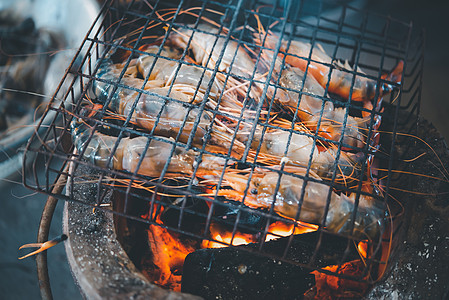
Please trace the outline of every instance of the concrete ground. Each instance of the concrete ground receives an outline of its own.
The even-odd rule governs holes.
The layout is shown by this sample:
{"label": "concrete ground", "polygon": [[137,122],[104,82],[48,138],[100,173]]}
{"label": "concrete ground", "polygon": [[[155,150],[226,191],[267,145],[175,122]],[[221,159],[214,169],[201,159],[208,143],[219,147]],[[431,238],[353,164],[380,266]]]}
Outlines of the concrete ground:
{"label": "concrete ground", "polygon": [[[35,242],[40,216],[47,196],[35,194],[21,186],[20,177],[16,176],[13,182],[0,182],[0,299],[36,299],[40,298],[34,258],[30,258],[20,261],[16,259],[25,252],[18,252],[19,245]],[[375,11],[405,20],[412,20],[415,26],[425,28],[427,34],[422,101],[422,116],[431,121],[447,140],[449,139],[449,102],[445,89],[449,75],[449,39],[447,38],[449,2],[432,0],[424,1],[414,0],[410,1],[400,0],[392,1],[371,1],[370,6]],[[81,298],[80,294],[72,279],[66,258],[63,245],[58,245],[48,251],[48,256],[52,288],[55,299],[77,299]],[[58,203],[49,237],[54,237],[61,234],[62,203]]]}
{"label": "concrete ground", "polygon": [[[40,295],[37,277],[35,258],[31,257],[18,261],[18,257],[30,252],[30,249],[18,250],[21,245],[36,242],[37,232],[41,214],[46,201],[47,196],[40,194],[36,194],[22,186],[20,176],[16,176],[9,181],[0,182],[0,290],[0,299],[40,299]],[[54,299],[81,299],[81,295],[76,286],[71,275],[63,244],[60,244],[48,250],[48,259],[49,273]],[[49,236],[52,238],[62,234],[62,213],[63,203],[59,202],[55,212]]]}

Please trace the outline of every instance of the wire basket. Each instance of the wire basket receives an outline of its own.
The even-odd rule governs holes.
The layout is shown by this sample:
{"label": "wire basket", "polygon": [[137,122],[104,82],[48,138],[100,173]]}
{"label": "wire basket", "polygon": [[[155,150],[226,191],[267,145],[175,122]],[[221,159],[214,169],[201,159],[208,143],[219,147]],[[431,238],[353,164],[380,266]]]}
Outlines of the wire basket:
{"label": "wire basket", "polygon": [[[68,70],[72,70],[75,60],[82,61],[70,83],[66,73],[60,85],[69,85],[68,91],[57,89],[45,114],[57,112],[44,134],[35,134],[28,144],[23,160],[33,160],[32,167],[24,169],[24,184],[31,189],[65,200],[83,203],[104,210],[105,195],[116,194],[113,212],[119,216],[157,226],[195,241],[201,248],[216,244],[224,246],[237,246],[240,237],[245,235],[250,246],[236,248],[261,254],[312,270],[370,284],[382,278],[389,253],[385,252],[396,233],[392,221],[398,213],[391,201],[391,183],[401,179],[391,172],[396,165],[395,138],[399,127],[405,132],[413,132],[419,112],[423,50],[422,35],[414,33],[410,24],[345,5],[338,6],[325,2],[305,1],[269,5],[264,1],[105,1],[100,14],[86,36]],[[94,202],[78,199],[73,191],[81,181],[98,185]],[[66,194],[53,194],[52,185],[68,163],[71,167]],[[332,248],[333,243],[342,245],[331,269],[319,258],[325,247]],[[305,239],[312,245],[309,255],[299,258],[292,253]],[[344,264],[356,260],[361,263],[358,274],[342,273]],[[45,182],[38,181],[37,170],[40,164],[45,168]],[[81,164],[93,170],[94,175],[75,172]],[[289,229],[284,234],[274,230],[277,223]],[[136,203],[145,210],[135,213]],[[271,247],[274,238],[280,246]]]}

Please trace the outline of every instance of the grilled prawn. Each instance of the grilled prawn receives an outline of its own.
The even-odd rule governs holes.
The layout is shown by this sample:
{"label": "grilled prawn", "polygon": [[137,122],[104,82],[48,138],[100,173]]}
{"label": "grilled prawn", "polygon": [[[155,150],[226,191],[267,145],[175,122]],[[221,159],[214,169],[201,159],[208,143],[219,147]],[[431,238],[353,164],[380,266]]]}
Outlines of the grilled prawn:
{"label": "grilled prawn", "polygon": [[[236,134],[236,138],[244,144],[250,144],[251,150],[249,154],[251,158],[254,154],[255,150],[259,149],[259,156],[262,162],[266,158],[277,158],[280,161],[284,161],[287,165],[307,168],[310,161],[310,166],[311,170],[323,178],[332,178],[335,171],[337,174],[337,180],[341,179],[345,182],[354,180],[360,176],[361,162],[364,158],[362,153],[353,154],[341,151],[337,161],[337,149],[334,147],[322,150],[315,146],[314,139],[304,132],[298,131],[288,131],[280,129],[267,130],[264,134],[261,126],[257,125],[254,134],[250,136],[251,129],[249,124],[244,124]],[[269,155],[267,157],[263,154]]]}
{"label": "grilled prawn", "polygon": [[[103,168],[110,167],[115,170],[124,170],[152,177],[159,177],[166,164],[168,165],[166,176],[170,176],[173,174],[183,174],[190,175],[193,173],[195,160],[199,154],[192,150],[187,150],[181,147],[170,144],[175,141],[171,138],[166,142],[155,140],[149,141],[147,137],[125,138],[118,140],[117,137],[106,135],[96,131],[94,132],[83,120],[74,119],[71,124],[71,132],[73,143],[80,154],[83,153],[83,157],[90,162]],[[203,154],[201,157],[202,160],[198,168],[197,174],[213,174],[214,171],[219,171],[223,168],[224,160],[215,156]],[[174,146],[173,155],[170,155]],[[115,151],[113,150],[117,143]],[[107,164],[110,159],[110,165]],[[142,161],[139,167],[140,160]]]}
{"label": "grilled prawn", "polygon": [[196,30],[188,28],[182,28],[170,34],[170,39],[174,44],[181,48],[185,49],[190,41],[190,48],[194,55],[195,61],[204,66],[213,69],[218,62],[220,55],[223,55],[217,70],[223,71],[243,77],[247,77],[251,75],[255,67],[254,63],[246,51],[234,40],[228,40],[226,45],[226,39],[220,33],[219,29],[205,24],[200,24]]}
{"label": "grilled prawn", "polygon": [[[251,176],[239,174],[225,173],[224,178],[228,185],[234,189],[231,193],[224,189],[218,194],[236,198],[248,206],[255,208],[273,209],[278,215],[308,223],[322,224],[323,220],[327,231],[352,236],[357,238],[374,240],[379,238],[383,233],[385,224],[385,208],[383,203],[365,195],[360,195],[356,208],[355,193],[348,196],[334,192],[330,187],[319,182],[309,181],[305,182],[302,178],[290,175],[281,175],[276,172],[264,172],[256,170]],[[295,169],[294,174],[305,175],[304,169]],[[330,201],[327,215],[325,213],[329,192],[330,194]],[[354,209],[355,211],[354,229],[351,235]],[[320,180],[318,176],[314,176],[316,180]],[[247,194],[243,193],[247,190]]]}
{"label": "grilled prawn", "polygon": [[[273,98],[283,106],[291,111],[296,112],[299,117],[308,128],[315,130],[317,129],[319,135],[333,141],[339,141],[343,135],[342,142],[352,147],[362,148],[366,142],[365,135],[366,127],[370,119],[370,115],[366,111],[362,111],[363,118],[355,117],[348,115],[346,119],[346,126],[343,126],[347,112],[346,108],[335,108],[333,103],[329,99],[325,98],[325,89],[317,82],[313,76],[305,76],[305,73],[299,68],[288,66],[283,66],[283,60],[279,57],[273,57],[273,52],[265,49],[263,52],[263,58],[269,64],[274,63],[273,81],[279,80],[280,87],[276,90],[270,89],[268,95]],[[366,106],[372,109],[371,102],[367,101]],[[380,117],[377,115],[374,117],[377,122]]]}
{"label": "grilled prawn", "polygon": [[[379,90],[379,97],[389,93],[393,90],[392,84],[383,83],[378,87],[377,81],[363,76],[355,76],[348,64],[335,63],[323,50],[318,47],[314,47],[309,43],[305,43],[294,39],[290,44],[286,41],[281,41],[280,56],[285,58],[285,62],[304,71],[307,69],[310,74],[315,78],[320,85],[324,88],[328,85],[329,92],[337,94],[349,100],[351,88],[352,88],[351,100],[356,101],[362,101],[366,102],[375,98],[377,88]],[[382,76],[382,78],[396,83],[400,83],[402,79],[403,64],[402,60],[390,74]],[[276,34],[268,34],[265,41],[265,46],[274,50],[279,38]],[[311,61],[307,60],[311,52]],[[333,67],[331,72],[331,66]]]}
{"label": "grilled prawn", "polygon": [[[120,63],[114,64],[111,59],[106,59],[101,63],[98,73],[98,80],[93,81],[92,87],[89,91],[89,97],[94,100],[103,104],[109,99],[113,102],[120,102],[121,99],[126,98],[130,95],[134,95],[136,91],[143,89],[143,90],[156,89],[170,86],[170,90],[178,94],[182,93],[190,97],[188,102],[197,103],[203,100],[204,93],[202,93],[206,79],[203,80],[198,93],[197,88],[199,76],[196,78],[198,71],[188,72],[193,69],[182,68],[183,71],[178,72],[177,80],[173,83],[172,76],[176,69],[178,63],[173,60],[169,60],[169,58],[179,58],[179,53],[167,47],[163,47],[160,54],[161,56],[156,61],[155,56],[143,55],[131,61],[120,80],[120,75],[126,64]],[[160,46],[148,46],[143,48],[149,53],[156,54]],[[152,70],[148,81],[146,81],[137,77],[139,74],[144,77]],[[214,96],[218,91],[218,87],[214,84],[210,91]],[[188,68],[192,66],[182,65]],[[169,68],[166,64],[170,64]],[[152,68],[154,62],[154,68]]]}
{"label": "grilled prawn", "polygon": [[[255,71],[256,65],[244,48],[232,38],[228,40],[223,36],[218,28],[205,24],[200,24],[196,29],[188,28],[181,28],[171,33],[169,39],[176,46],[186,50],[188,44],[194,56],[196,63],[210,69],[217,67],[218,71],[215,75],[215,79],[225,92],[223,94],[225,97],[224,106],[235,107],[233,99],[234,95],[226,95],[231,92],[245,98],[249,92],[250,97],[257,99],[261,96],[262,86],[257,80],[264,77]],[[232,76],[226,76],[223,72],[230,74]],[[221,60],[218,65],[219,58]]]}
{"label": "grilled prawn", "polygon": [[[200,102],[205,95],[200,92],[195,92],[195,87],[184,84],[176,84],[170,87],[160,87],[159,80],[150,80],[145,84],[144,80],[130,76],[123,76],[120,82],[123,86],[116,86],[119,77],[121,64],[113,64],[109,59],[100,66],[99,77],[105,81],[94,81],[89,95],[92,100],[103,105],[107,104],[108,108],[124,119],[131,115],[130,121],[140,127],[149,131],[153,130],[154,134],[175,138],[179,135],[179,141],[186,143],[191,135],[193,144],[197,146],[202,146],[209,127],[214,126],[211,136],[211,143],[227,144],[224,140],[219,140],[219,138],[230,140],[229,134],[224,133],[213,121],[211,113],[191,105]],[[138,68],[138,62],[134,62],[128,69]],[[109,84],[110,80],[116,84]],[[164,50],[169,56],[168,50]]]}
{"label": "grilled prawn", "polygon": [[[323,88],[317,83],[313,77],[307,76],[304,83],[304,72],[297,68],[290,67],[282,71],[280,81],[280,85],[286,90],[281,90],[276,99],[285,106],[294,111],[298,107],[298,114],[301,119],[310,128],[316,129],[319,121],[322,121],[318,129],[319,135],[335,141],[339,141],[344,129],[343,142],[351,146],[360,148],[364,146],[365,142],[364,132],[369,119],[368,117],[362,118],[347,116],[345,128],[343,126],[346,113],[346,109],[342,108],[335,108],[332,102],[327,100],[321,100],[325,93]],[[302,90],[301,94],[297,92]]]}
{"label": "grilled prawn", "polygon": [[341,177],[345,180],[353,179],[359,177],[361,155],[353,154],[347,154],[341,151],[339,159],[337,162],[337,153],[332,147],[324,151],[320,151],[314,146],[313,139],[303,134],[293,132],[290,139],[290,144],[288,140],[290,133],[286,131],[276,130],[265,133],[262,140],[256,135],[253,141],[255,149],[260,142],[261,144],[260,152],[279,157],[283,157],[286,151],[287,165],[294,165],[307,168],[310,160],[311,170],[318,174],[320,177],[331,178],[334,172],[338,174],[337,178]]}
{"label": "grilled prawn", "polygon": [[[214,81],[211,75],[211,71],[207,71],[202,68],[182,63],[179,62],[180,55],[172,49],[168,47],[162,47],[161,53],[158,57],[150,55],[140,55],[136,64],[137,69],[144,78],[148,77],[149,80],[156,80],[162,82],[163,85],[168,86],[172,84],[177,85],[186,85],[205,93],[210,83],[211,87],[208,95],[214,98],[218,96],[222,88],[217,81]],[[159,46],[150,46],[145,48],[145,52],[156,55],[159,50]]]}
{"label": "grilled prawn", "polygon": [[147,91],[149,93],[141,94],[138,92],[131,93],[125,96],[117,97],[117,101],[110,102],[109,108],[124,118],[131,116],[130,121],[140,127],[149,131],[153,131],[157,135],[175,138],[179,135],[179,141],[185,143],[189,140],[190,136],[194,145],[198,146],[202,146],[209,127],[214,127],[211,136],[210,142],[221,144],[225,142],[219,138],[227,138],[226,133],[220,130],[219,126],[214,123],[211,113],[194,106],[188,105],[192,97],[180,92],[172,91],[168,94],[169,88],[154,88]]}

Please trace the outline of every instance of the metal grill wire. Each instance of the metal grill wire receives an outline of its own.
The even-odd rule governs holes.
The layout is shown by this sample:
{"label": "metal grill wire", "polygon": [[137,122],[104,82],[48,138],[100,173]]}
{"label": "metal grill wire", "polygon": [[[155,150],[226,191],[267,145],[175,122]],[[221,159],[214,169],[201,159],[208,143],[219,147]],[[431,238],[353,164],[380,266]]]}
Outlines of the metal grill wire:
{"label": "metal grill wire", "polygon": [[[422,43],[414,53],[411,49],[412,25],[387,17],[371,14],[349,6],[341,7],[326,15],[327,2],[303,1],[297,6],[294,1],[287,1],[285,7],[268,6],[262,1],[229,1],[223,4],[215,1],[128,1],[125,7],[113,1],[106,1],[98,18],[88,33],[71,65],[82,62],[73,79],[65,75],[47,110],[46,117],[54,120],[44,134],[35,134],[27,145],[24,160],[33,160],[30,169],[24,167],[24,184],[35,191],[51,194],[52,180],[60,175],[65,164],[71,162],[74,171],[80,164],[90,166],[96,173],[83,179],[97,184],[97,194],[94,202],[74,198],[74,180],[67,195],[53,195],[61,199],[83,203],[100,209],[106,195],[111,191],[123,198],[125,203],[123,211],[114,211],[117,215],[151,224],[156,224],[155,214],[163,207],[179,213],[174,224],[162,226],[190,237],[200,239],[211,239],[210,228],[212,224],[221,224],[231,230],[233,238],[238,232],[258,231],[257,248],[246,249],[314,270],[316,256],[312,255],[309,262],[299,262],[291,259],[287,255],[295,236],[289,236],[283,253],[269,253],[265,251],[265,238],[270,224],[277,220],[296,225],[294,221],[283,218],[274,212],[274,204],[267,210],[256,210],[237,202],[224,201],[218,194],[205,196],[198,192],[196,174],[204,155],[223,158],[227,165],[236,164],[249,170],[243,200],[250,191],[249,182],[258,170],[292,176],[303,180],[301,204],[309,181],[336,188],[340,191],[356,193],[355,207],[352,213],[352,231],[361,195],[370,196],[384,203],[389,199],[390,177],[394,159],[394,142],[399,111],[409,110],[412,117],[419,109],[420,85],[422,77]],[[249,77],[218,69],[224,53],[220,52],[214,68],[195,65],[184,58],[191,53],[185,49],[178,60],[161,55],[162,46],[155,55],[138,49],[149,40],[145,37],[156,34],[161,37],[161,45],[165,45],[170,33],[183,28],[206,34],[216,46],[218,39],[223,39],[224,45],[235,41],[240,49],[252,49],[252,56],[258,66],[263,50],[272,51],[273,55],[285,54],[281,48],[281,40],[287,41],[287,50],[293,40],[303,40],[313,45],[307,57],[298,57],[307,61],[306,79],[311,62],[330,67],[329,78],[336,66],[312,60],[312,48],[323,46],[333,61],[346,58],[351,62],[354,71],[347,71],[352,77],[352,86],[356,76],[376,80],[380,87],[382,74],[389,72],[399,60],[405,61],[404,75],[402,84],[391,83],[397,90],[382,100],[394,105],[393,119],[382,119],[382,125],[392,129],[390,148],[374,151],[367,142],[362,149],[342,143],[349,112],[360,115],[363,110],[371,113],[366,140],[371,140],[376,115],[384,116],[382,111],[365,109],[351,101],[328,95],[328,83],[322,96],[312,95],[322,100],[322,112],[326,101],[331,101],[338,107],[346,108],[341,141],[332,141],[317,134],[323,119],[318,120],[317,129],[306,132],[295,130],[294,123],[300,121],[297,114],[299,102],[291,119],[291,128],[281,128],[268,122],[279,106],[266,96],[269,89],[274,89],[274,94],[287,88],[280,86],[280,73],[275,79],[274,61],[267,69],[267,81],[256,77],[256,69],[248,71]],[[245,109],[238,115],[232,115],[218,108],[224,92],[218,98],[216,107],[207,107],[207,101],[214,81],[210,81],[199,104],[182,104],[191,112],[196,109],[199,116],[206,114],[211,116],[202,145],[195,144],[193,138],[200,125],[200,117],[196,117],[189,137],[185,143],[179,141],[182,130],[188,121],[185,117],[178,134],[170,139],[154,135],[162,114],[161,109],[151,131],[144,132],[132,124],[132,114],[127,115],[122,122],[111,122],[105,118],[107,108],[116,92],[123,90],[139,91],[130,110],[134,112],[142,96],[155,94],[150,91],[129,86],[122,80],[126,71],[132,63],[131,59],[140,55],[156,56],[149,74],[155,66],[158,58],[179,62],[173,78],[177,78],[181,65],[194,65],[203,69],[201,79],[210,71],[213,79],[218,73],[225,76],[224,86],[232,78],[245,82],[248,88],[243,100]],[[289,133],[285,156],[294,133],[313,138],[313,148],[322,143],[331,143],[337,146],[334,170],[341,155],[342,147],[363,154],[364,160],[356,186],[348,187],[336,184],[336,171],[328,181],[321,181],[310,175],[313,149],[304,175],[289,173],[285,161],[276,166],[267,166],[259,160],[261,148],[260,142],[253,156],[248,156],[252,144],[247,142],[241,159],[231,156],[238,132],[233,133],[228,153],[213,153],[207,149],[217,118],[228,118],[239,124],[246,121],[243,111],[252,104],[250,94],[258,85],[263,87],[260,101],[252,107],[255,111],[249,141],[253,140],[257,125],[262,128],[262,139],[268,130],[281,130]],[[158,178],[149,178],[138,173],[145,155],[141,155],[134,173],[112,169],[113,155],[109,155],[105,166],[99,166],[83,159],[85,149],[75,154],[70,146],[70,124],[74,118],[82,118],[84,122],[92,126],[92,132],[84,143],[90,143],[94,134],[106,130],[118,137],[109,153],[115,153],[121,140],[126,137],[146,137],[145,154],[154,141],[160,141],[171,145],[169,157]],[[177,146],[197,152],[192,173],[180,183],[181,189],[167,182],[164,178]],[[384,196],[362,191],[362,182],[367,169],[368,157],[379,159],[389,171],[379,173],[378,178],[384,178]],[[98,82],[110,86],[104,106],[96,116],[90,118],[79,112],[89,96],[89,89]],[[133,53],[123,63],[123,68],[116,78],[108,79],[101,75],[101,65],[111,52],[129,51]],[[256,15],[266,29],[275,24],[272,29],[280,36],[275,48],[268,47],[264,42],[268,35],[260,35],[261,45],[254,44],[249,27],[256,28]],[[362,275],[351,279],[373,281],[366,277],[372,264],[379,264],[382,242],[373,240],[373,254],[365,261],[366,267]],[[150,210],[146,217],[129,213],[128,208],[136,201],[146,201]],[[217,21],[221,34],[202,31],[199,27],[206,17]],[[258,216],[264,223],[256,229],[241,220],[246,213]],[[216,216],[215,211],[232,208],[237,211],[235,218],[228,220]],[[185,224],[191,216],[200,217],[202,229],[194,231]],[[163,22],[164,27],[154,27],[167,8],[173,8],[173,18]],[[343,264],[355,243],[348,237],[346,249],[340,258],[339,265]],[[214,187],[214,192],[226,187],[224,167]],[[169,96],[174,83],[172,79],[167,96],[156,95],[165,103],[182,102]],[[180,203],[174,204],[157,194],[179,194]],[[38,164],[45,166],[45,184],[38,181]],[[208,210],[197,210],[191,203],[208,203]],[[328,214],[332,190],[329,189],[324,215]],[[314,253],[319,252],[323,235],[319,234]],[[153,189],[150,194],[136,188],[136,184]],[[273,195],[279,192],[281,180],[279,175]],[[326,232],[325,216],[318,231]],[[297,91],[300,99],[309,93],[301,89]],[[261,118],[262,109],[266,109],[268,115],[265,119]],[[234,56],[230,65],[238,63],[239,58]],[[199,82],[193,98],[198,97]],[[61,89],[63,83],[69,86],[68,90]],[[190,36],[186,49],[193,43]],[[364,69],[368,75],[359,72],[358,68]],[[150,80],[146,75],[143,85]]]}

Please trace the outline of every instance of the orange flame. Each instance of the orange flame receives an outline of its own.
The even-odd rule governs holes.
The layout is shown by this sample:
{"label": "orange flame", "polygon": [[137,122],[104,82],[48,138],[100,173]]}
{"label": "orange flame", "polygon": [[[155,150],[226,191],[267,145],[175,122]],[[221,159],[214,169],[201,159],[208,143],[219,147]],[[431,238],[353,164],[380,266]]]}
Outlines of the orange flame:
{"label": "orange flame", "polygon": [[360,241],[357,246],[357,250],[358,250],[360,256],[364,259],[368,258],[368,250],[369,244],[367,240],[363,240],[365,241]]}
{"label": "orange flame", "polygon": [[236,246],[251,243],[256,241],[254,235],[237,232],[233,237],[232,231],[227,230],[218,225],[212,224],[210,227],[210,234],[213,240],[204,240],[202,244],[202,248],[219,248],[231,246]]}
{"label": "orange flame", "polygon": [[[181,286],[182,270],[185,259],[188,254],[196,250],[198,248],[191,242],[181,240],[179,234],[172,232],[165,228],[158,225],[149,225],[147,231],[150,250],[152,255],[150,259],[149,268],[145,268],[143,272],[152,282],[162,287],[171,289],[175,291],[181,291]],[[164,206],[159,206],[157,210],[156,205],[152,215],[157,218],[155,222],[162,225],[161,214],[164,210]],[[149,211],[146,215],[142,215],[142,218],[149,218]]]}
{"label": "orange flame", "polygon": [[[177,291],[181,289],[182,270],[185,259],[188,254],[200,248],[217,248],[242,245],[258,241],[258,235],[239,232],[233,232],[227,228],[213,222],[209,227],[211,240],[205,240],[200,244],[191,240],[180,238],[180,235],[158,225],[150,225],[148,229],[148,237],[152,255],[147,264],[148,268],[143,271],[146,276],[157,285]],[[330,299],[337,297],[363,295],[368,288],[367,284],[348,279],[343,279],[336,276],[325,274],[318,271],[313,271],[316,282],[316,288],[312,290],[315,298],[321,298]],[[270,224],[264,241],[268,241],[292,235],[296,235],[316,231],[319,226],[311,224],[299,222],[292,224],[279,221]],[[324,269],[340,274],[351,275],[357,276],[362,274],[363,268],[363,262],[359,260],[346,263],[340,266],[329,266]],[[358,252],[363,260],[370,256],[370,246],[368,241],[360,241],[357,245]],[[160,218],[160,210],[153,216],[156,216],[156,222],[162,225],[163,223]]]}
{"label": "orange flame", "polygon": [[300,222],[298,221],[295,228],[294,224],[290,224],[279,221],[278,222],[272,223],[269,228],[265,241],[269,241],[282,237],[293,235],[302,234],[315,231],[317,230],[319,226],[311,224]]}
{"label": "orange flame", "polygon": [[[315,275],[316,286],[316,290],[312,291],[315,292],[314,299],[339,299],[343,298],[346,299],[361,298],[366,292],[369,287],[369,283],[360,282],[349,279],[346,279],[331,275],[322,273],[318,271],[314,271],[311,273]],[[335,265],[322,268],[340,275],[359,276],[363,273],[364,267],[363,263],[359,260],[348,262],[340,266]]]}
{"label": "orange flame", "polygon": [[182,268],[184,263],[185,257],[190,253],[196,250],[195,247],[186,243],[182,243],[179,238],[178,234],[172,233],[168,230],[162,227],[155,225],[150,225],[148,231],[149,246],[150,244],[152,255],[152,264],[155,266],[150,270],[145,270],[146,274],[154,283],[163,287],[169,288],[175,291],[180,291],[181,287]]}
{"label": "orange flame", "polygon": [[[202,244],[202,248],[220,248],[230,246],[244,245],[250,243],[257,242],[255,235],[248,234],[237,232],[233,235],[232,231],[227,230],[218,225],[211,224],[210,229],[210,235],[213,240],[204,240]],[[268,232],[264,241],[268,241],[292,235],[303,234],[309,232],[315,231],[318,229],[318,225],[316,225],[299,222],[294,227],[294,224],[290,224],[279,221],[272,223],[269,227]]]}

